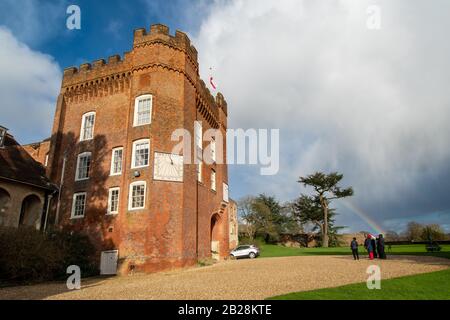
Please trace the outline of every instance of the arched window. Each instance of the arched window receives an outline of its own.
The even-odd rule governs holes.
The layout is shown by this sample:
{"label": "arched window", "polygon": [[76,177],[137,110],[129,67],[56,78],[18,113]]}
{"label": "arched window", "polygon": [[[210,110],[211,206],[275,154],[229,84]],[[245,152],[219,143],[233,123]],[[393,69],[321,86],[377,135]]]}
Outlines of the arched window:
{"label": "arched window", "polygon": [[22,203],[21,211],[19,221],[19,226],[23,226],[32,227],[38,229],[40,228],[40,224],[42,212],[42,206],[41,201],[39,197],[33,194],[25,197]]}
{"label": "arched window", "polygon": [[7,215],[11,204],[11,198],[9,193],[5,190],[1,188],[0,189],[0,225],[3,225],[3,221],[5,221]]}

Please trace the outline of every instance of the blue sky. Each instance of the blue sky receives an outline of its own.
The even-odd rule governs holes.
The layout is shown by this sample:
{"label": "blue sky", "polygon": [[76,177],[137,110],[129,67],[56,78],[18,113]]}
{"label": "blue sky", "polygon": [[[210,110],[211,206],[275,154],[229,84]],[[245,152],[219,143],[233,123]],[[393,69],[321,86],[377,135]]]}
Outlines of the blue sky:
{"label": "blue sky", "polygon": [[[260,176],[258,166],[230,166],[230,191],[233,198],[261,192],[274,194],[283,201],[291,200],[304,190],[297,182],[298,177],[318,170],[342,172],[345,177],[344,184],[355,187],[355,195],[351,200],[360,214],[338,202],[339,224],[349,226],[349,231],[373,230],[367,221],[373,220],[384,229],[402,229],[408,221],[414,220],[426,223],[440,223],[450,232],[450,201],[446,191],[450,189],[450,151],[449,142],[450,99],[447,92],[450,79],[450,45],[448,41],[450,2],[443,0],[435,0],[432,6],[420,0],[376,1],[382,11],[381,29],[377,31],[367,30],[367,7],[374,1],[334,1],[286,0],[282,2],[267,0],[164,1],[138,0],[131,1],[1,0],[0,5],[0,89],[2,116],[0,120],[23,144],[49,137],[62,69],[131,50],[134,29],[160,23],[168,25],[172,33],[177,29],[187,32],[199,52],[200,72],[203,78],[207,77],[209,67],[213,67],[217,86],[226,96],[229,106],[229,127],[234,128],[280,128],[280,171],[275,176]],[[67,30],[66,25],[66,9],[71,3],[81,7],[81,30]]]}

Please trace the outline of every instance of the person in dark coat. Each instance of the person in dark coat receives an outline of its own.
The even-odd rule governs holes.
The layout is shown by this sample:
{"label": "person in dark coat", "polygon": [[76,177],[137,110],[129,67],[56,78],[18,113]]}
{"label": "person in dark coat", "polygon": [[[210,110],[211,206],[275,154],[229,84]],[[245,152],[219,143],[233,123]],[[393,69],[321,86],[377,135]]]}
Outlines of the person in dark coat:
{"label": "person in dark coat", "polygon": [[354,260],[359,260],[358,245],[358,241],[357,243],[355,236],[351,242],[350,246],[352,251],[352,253]]}
{"label": "person in dark coat", "polygon": [[372,260],[374,259],[373,250],[372,240],[370,235],[368,234],[366,239],[365,240],[364,246],[368,252],[369,256],[369,259]]}
{"label": "person in dark coat", "polygon": [[386,259],[385,248],[384,238],[382,234],[380,234],[378,238],[377,244],[378,254],[379,258],[382,259]]}
{"label": "person in dark coat", "polygon": [[374,237],[373,239],[372,237],[371,242],[372,245],[374,258],[377,258],[378,257],[377,252],[377,241]]}

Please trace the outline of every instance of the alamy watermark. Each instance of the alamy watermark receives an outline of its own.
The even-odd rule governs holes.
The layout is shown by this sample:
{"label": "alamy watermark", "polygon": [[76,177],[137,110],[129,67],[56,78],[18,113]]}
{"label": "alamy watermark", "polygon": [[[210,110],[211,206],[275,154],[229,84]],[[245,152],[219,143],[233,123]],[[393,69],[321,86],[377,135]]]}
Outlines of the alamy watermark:
{"label": "alamy watermark", "polygon": [[66,273],[70,275],[66,281],[66,285],[69,290],[77,290],[81,289],[81,270],[79,266],[75,265],[71,265],[67,268]]}
{"label": "alamy watermark", "polygon": [[370,275],[369,276],[366,282],[368,290],[379,289],[381,289],[381,270],[379,266],[377,265],[371,265],[366,269],[366,273]]}
{"label": "alamy watermark", "polygon": [[72,30],[80,30],[81,28],[81,10],[79,6],[77,5],[71,5],[67,7],[66,13],[69,15],[66,21],[66,25],[67,29]]}
{"label": "alamy watermark", "polygon": [[[193,138],[189,130],[182,128],[173,131],[171,138],[172,141],[178,142],[172,150],[172,154],[183,155],[183,164],[198,164],[201,162],[208,164],[239,164],[260,165],[260,175],[274,175],[278,173],[280,160],[279,137],[279,129],[228,129],[226,132],[226,141],[222,131],[215,129],[209,129],[202,133],[201,122],[195,121]],[[225,140],[227,144],[227,152],[224,152],[225,148]],[[191,149],[193,144],[194,150]]]}

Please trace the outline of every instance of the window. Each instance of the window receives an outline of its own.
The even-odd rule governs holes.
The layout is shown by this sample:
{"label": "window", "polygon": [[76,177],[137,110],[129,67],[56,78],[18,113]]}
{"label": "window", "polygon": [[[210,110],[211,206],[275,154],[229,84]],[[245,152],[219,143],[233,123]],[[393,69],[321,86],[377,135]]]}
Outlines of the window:
{"label": "window", "polygon": [[227,184],[223,183],[223,201],[228,202],[229,202],[229,188]]}
{"label": "window", "polygon": [[216,191],[216,174],[215,170],[211,170],[211,189],[214,191]]}
{"label": "window", "polygon": [[120,188],[110,188],[109,191],[108,203],[108,207],[107,214],[117,214],[119,210],[119,200]]}
{"label": "window", "polygon": [[90,112],[83,115],[82,120],[81,130],[80,137],[80,141],[83,141],[93,139],[94,135],[95,116],[95,112]]}
{"label": "window", "polygon": [[134,118],[134,126],[139,126],[149,124],[151,123],[152,103],[152,95],[144,95],[137,97],[135,101]]}
{"label": "window", "polygon": [[6,135],[7,129],[4,127],[0,126],[0,148],[4,147],[4,143]]}
{"label": "window", "polygon": [[202,173],[203,163],[201,162],[199,162],[197,166],[197,178],[199,182],[202,182]]}
{"label": "window", "polygon": [[112,150],[112,154],[111,165],[110,175],[119,175],[122,173],[123,153],[123,148],[121,147],[119,148],[115,148]]}
{"label": "window", "polygon": [[86,202],[86,193],[84,192],[82,193],[75,193],[73,198],[73,202],[71,214],[71,218],[73,219],[78,218],[82,218],[84,217]]}
{"label": "window", "polygon": [[76,171],[76,175],[75,179],[76,181],[89,179],[89,176],[91,164],[91,154],[90,152],[86,152],[79,155],[78,155]]}
{"label": "window", "polygon": [[47,167],[48,166],[49,154],[47,153],[45,157],[45,159],[44,166]]}
{"label": "window", "polygon": [[210,145],[211,153],[211,158],[213,162],[216,162],[216,142],[214,138],[212,138],[211,141]]}
{"label": "window", "polygon": [[132,168],[136,168],[145,167],[149,165],[150,146],[150,142],[149,139],[142,139],[144,140],[139,140],[134,142],[133,144],[132,161]]}
{"label": "window", "polygon": [[146,185],[146,181],[141,181],[139,182],[135,182],[130,185],[129,196],[129,210],[131,210],[144,209],[145,207]]}
{"label": "window", "polygon": [[203,149],[202,144],[202,124],[200,121],[196,121],[195,120],[194,125],[195,144],[196,148]]}

